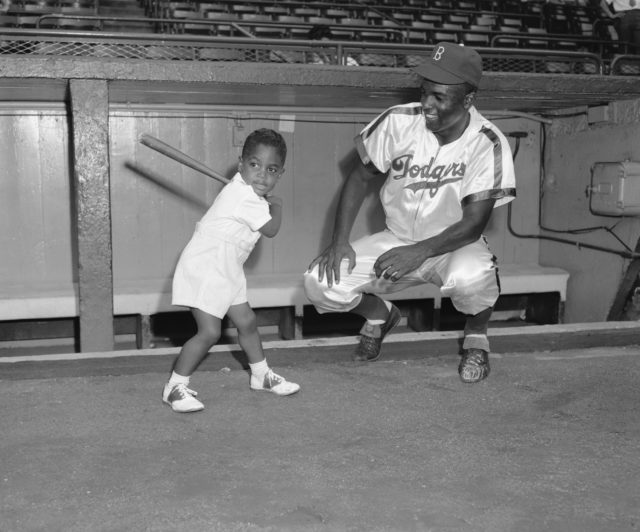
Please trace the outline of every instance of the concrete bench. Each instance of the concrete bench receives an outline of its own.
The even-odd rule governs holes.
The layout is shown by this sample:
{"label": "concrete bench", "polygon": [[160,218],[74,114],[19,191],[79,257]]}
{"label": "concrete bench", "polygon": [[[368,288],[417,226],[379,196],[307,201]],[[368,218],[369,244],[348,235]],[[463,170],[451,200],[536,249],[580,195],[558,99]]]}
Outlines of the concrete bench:
{"label": "concrete bench", "polygon": [[[70,318],[78,316],[78,290],[76,285],[51,285],[0,286],[0,321]],[[304,306],[309,304],[304,292],[302,274],[284,274],[248,275],[248,292],[249,302],[254,309],[278,308],[280,334],[284,339],[301,338]],[[118,282],[114,284],[114,316],[137,315],[138,323],[136,332],[138,347],[148,347],[151,339],[150,317],[155,314],[180,310],[183,308],[171,305],[171,282],[165,279],[140,282]],[[499,267],[502,294],[543,294],[552,293],[557,295],[558,308],[552,310],[561,323],[569,273],[559,268],[542,266],[535,264],[506,264]],[[437,315],[442,303],[440,291],[435,285],[425,284],[384,296],[391,301],[414,301],[418,303],[410,307],[408,315],[408,325],[416,330],[425,330],[437,327]],[[431,311],[436,316],[435,323],[432,316],[427,316]],[[428,308],[423,305],[428,302]]]}

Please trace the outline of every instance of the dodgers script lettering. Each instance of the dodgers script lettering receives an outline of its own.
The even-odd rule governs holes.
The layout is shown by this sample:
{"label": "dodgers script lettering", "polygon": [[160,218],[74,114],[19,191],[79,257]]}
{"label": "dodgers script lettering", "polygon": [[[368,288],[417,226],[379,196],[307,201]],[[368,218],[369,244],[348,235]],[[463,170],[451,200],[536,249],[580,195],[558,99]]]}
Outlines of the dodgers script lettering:
{"label": "dodgers script lettering", "polygon": [[461,180],[465,174],[466,168],[465,163],[451,163],[447,165],[438,165],[434,166],[435,157],[431,158],[428,164],[421,166],[413,164],[413,154],[406,154],[398,157],[393,160],[391,164],[392,173],[392,179],[397,180],[405,178],[421,179],[422,181],[409,184],[406,188],[415,191],[423,189],[428,189],[431,197],[435,196],[441,186]]}

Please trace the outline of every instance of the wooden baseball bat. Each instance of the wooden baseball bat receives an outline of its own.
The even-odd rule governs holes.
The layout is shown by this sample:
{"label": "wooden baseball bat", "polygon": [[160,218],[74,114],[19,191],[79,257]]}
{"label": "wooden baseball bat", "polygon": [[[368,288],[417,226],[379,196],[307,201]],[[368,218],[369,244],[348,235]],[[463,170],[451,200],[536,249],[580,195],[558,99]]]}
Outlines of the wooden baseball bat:
{"label": "wooden baseball bat", "polygon": [[140,143],[193,169],[200,172],[227,185],[231,180],[200,162],[174,147],[148,134],[144,134],[139,139]]}

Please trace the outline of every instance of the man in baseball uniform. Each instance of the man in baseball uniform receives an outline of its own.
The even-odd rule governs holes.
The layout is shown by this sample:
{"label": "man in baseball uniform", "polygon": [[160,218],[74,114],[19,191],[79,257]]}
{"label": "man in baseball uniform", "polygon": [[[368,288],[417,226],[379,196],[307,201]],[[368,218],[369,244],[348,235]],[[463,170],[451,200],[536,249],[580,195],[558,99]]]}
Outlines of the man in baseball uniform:
{"label": "man in baseball uniform", "polygon": [[[413,70],[422,78],[421,101],[390,107],[367,125],[354,140],[360,159],[349,175],[341,192],[331,244],[310,265],[305,275],[305,293],[319,312],[353,312],[366,318],[354,357],[358,361],[373,361],[379,359],[382,340],[401,318],[399,308],[378,296],[427,282],[440,285],[443,297],[449,297],[456,308],[466,315],[462,357],[458,370],[462,382],[475,383],[490,374],[487,329],[492,310],[499,294],[499,282],[495,259],[482,236],[493,209],[515,198],[515,180],[511,151],[505,136],[472,106],[482,74],[482,59],[474,49],[443,41],[436,46],[430,59]],[[349,235],[368,188],[368,182],[380,176],[386,176],[380,195],[386,218],[386,230],[349,243]]]}

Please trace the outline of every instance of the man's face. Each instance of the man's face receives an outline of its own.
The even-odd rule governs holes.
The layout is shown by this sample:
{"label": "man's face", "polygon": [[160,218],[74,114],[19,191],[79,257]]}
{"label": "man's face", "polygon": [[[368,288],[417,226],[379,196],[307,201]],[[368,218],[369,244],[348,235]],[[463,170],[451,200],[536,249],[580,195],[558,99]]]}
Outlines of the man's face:
{"label": "man's face", "polygon": [[438,137],[442,143],[451,142],[459,137],[465,129],[467,122],[468,110],[473,100],[474,93],[465,94],[466,90],[464,84],[458,85],[448,85],[438,84],[428,80],[424,80],[421,89],[421,103],[426,123],[426,127]]}

